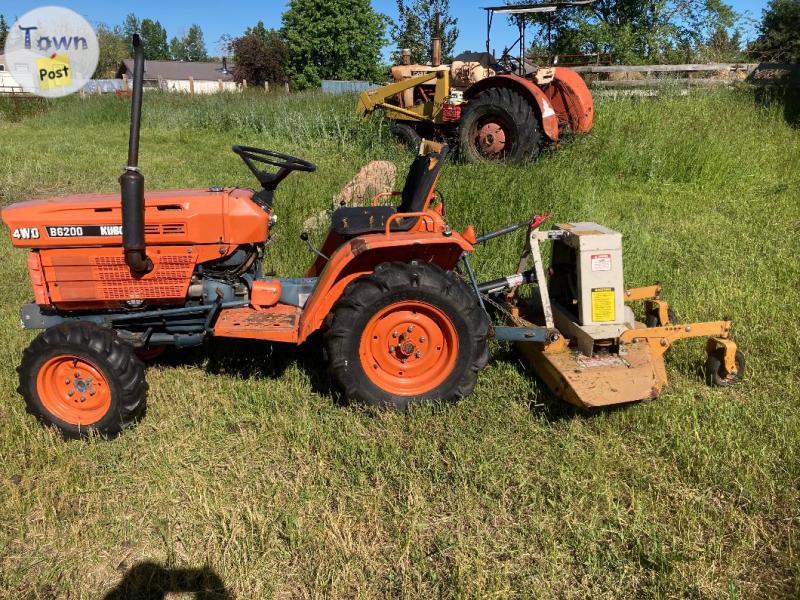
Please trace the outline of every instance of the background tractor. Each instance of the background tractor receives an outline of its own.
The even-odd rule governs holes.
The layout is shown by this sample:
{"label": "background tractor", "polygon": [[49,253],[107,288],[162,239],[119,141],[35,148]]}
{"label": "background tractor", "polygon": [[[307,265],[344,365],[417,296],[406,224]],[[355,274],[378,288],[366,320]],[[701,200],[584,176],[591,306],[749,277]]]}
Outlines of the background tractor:
{"label": "background tractor", "polygon": [[[392,132],[406,147],[416,148],[423,136],[458,146],[462,158],[468,162],[495,161],[517,162],[535,158],[543,147],[557,144],[566,132],[585,133],[591,131],[593,120],[593,101],[590,91],[580,75],[571,69],[555,66],[537,66],[525,57],[526,15],[552,12],[564,8],[589,4],[594,0],[579,0],[571,2],[487,7],[487,30],[486,53],[481,61],[454,61],[451,65],[441,64],[441,46],[438,18],[434,28],[431,65],[410,64],[410,51],[403,50],[401,64],[391,68],[393,83],[360,94],[357,107],[358,112],[364,115],[380,110],[393,121]],[[499,59],[493,60],[491,50],[491,29],[495,13],[510,16],[518,26],[519,34],[516,42],[504,50]]]}

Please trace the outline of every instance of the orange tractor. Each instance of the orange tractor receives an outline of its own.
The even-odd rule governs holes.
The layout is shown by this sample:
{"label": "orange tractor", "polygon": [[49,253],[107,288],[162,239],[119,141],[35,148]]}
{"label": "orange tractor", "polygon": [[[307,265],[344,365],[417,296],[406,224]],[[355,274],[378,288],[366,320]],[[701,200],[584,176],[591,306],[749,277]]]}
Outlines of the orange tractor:
{"label": "orange tractor", "polygon": [[[274,223],[274,195],[279,184],[294,171],[314,172],[313,163],[273,151],[233,146],[259,183],[261,189],[215,188],[145,193],[138,153],[144,58],[140,39],[134,36],[135,66],[128,162],[120,179],[121,194],[86,195],[19,202],[1,211],[16,247],[26,248],[35,301],[22,307],[23,327],[43,330],[24,352],[19,370],[20,390],[29,411],[70,438],[93,432],[113,437],[143,414],[147,389],[143,359],[160,348],[196,346],[213,337],[302,344],[316,331],[324,331],[330,374],[349,399],[366,404],[404,409],[423,400],[468,396],[487,361],[489,337],[530,346],[533,367],[559,396],[576,404],[599,405],[657,396],[666,381],[661,355],[675,338],[710,335],[709,352],[715,383],[730,384],[741,376],[744,363],[729,336],[730,320],[685,326],[669,322],[671,312],[654,287],[626,293],[622,288],[620,236],[597,226],[563,224],[551,232],[539,232],[542,216],[477,237],[471,225],[460,233],[450,227],[433,193],[448,147],[426,141],[412,164],[397,206],[342,207],[334,212],[327,238],[303,278],[273,278],[262,273],[261,260]],[[468,258],[476,245],[519,229],[528,229],[530,246],[518,274],[478,284]],[[651,327],[636,323],[622,301],[645,300]],[[538,243],[547,239],[557,245],[549,276],[543,269]],[[516,297],[515,289],[537,283],[539,303]],[[490,311],[509,321],[491,326]],[[560,370],[581,372],[558,378]],[[582,386],[595,381],[590,394]]]}
{"label": "orange tractor", "polygon": [[[356,110],[363,116],[380,110],[393,123],[392,132],[404,146],[415,149],[423,136],[456,145],[462,158],[468,162],[502,161],[515,162],[534,159],[542,148],[555,146],[568,133],[588,133],[592,129],[594,114],[592,95],[583,79],[576,71],[564,67],[535,65],[525,55],[526,16],[551,13],[566,8],[585,6],[595,0],[574,0],[562,2],[487,7],[487,28],[486,51],[481,61],[454,61],[451,65],[441,64],[441,44],[437,14],[432,43],[431,64],[410,64],[410,51],[404,49],[402,63],[391,68],[393,83],[360,93]],[[490,50],[493,18],[495,14],[509,16],[517,23],[519,38],[495,60]]]}

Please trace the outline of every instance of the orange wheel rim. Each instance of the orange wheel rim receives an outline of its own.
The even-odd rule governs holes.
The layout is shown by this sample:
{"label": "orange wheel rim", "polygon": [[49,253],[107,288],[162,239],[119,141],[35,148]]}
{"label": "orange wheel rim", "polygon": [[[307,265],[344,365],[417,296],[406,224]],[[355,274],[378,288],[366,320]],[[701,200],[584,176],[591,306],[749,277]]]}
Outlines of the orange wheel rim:
{"label": "orange wheel rim", "polygon": [[458,338],[454,325],[444,312],[429,304],[416,301],[401,301],[387,306],[374,315],[367,324],[362,334],[359,351],[362,367],[370,380],[382,390],[397,396],[413,396],[428,393],[444,382],[454,369],[458,354]]}
{"label": "orange wheel rim", "polygon": [[86,359],[71,355],[59,355],[46,361],[39,370],[36,383],[39,399],[48,411],[62,421],[75,425],[90,425],[96,423],[108,412],[111,402],[111,391],[107,379],[97,367]]}
{"label": "orange wheel rim", "polygon": [[506,148],[507,138],[506,132],[500,123],[493,121],[488,121],[479,128],[477,135],[477,143],[483,155],[495,157],[503,154]]}

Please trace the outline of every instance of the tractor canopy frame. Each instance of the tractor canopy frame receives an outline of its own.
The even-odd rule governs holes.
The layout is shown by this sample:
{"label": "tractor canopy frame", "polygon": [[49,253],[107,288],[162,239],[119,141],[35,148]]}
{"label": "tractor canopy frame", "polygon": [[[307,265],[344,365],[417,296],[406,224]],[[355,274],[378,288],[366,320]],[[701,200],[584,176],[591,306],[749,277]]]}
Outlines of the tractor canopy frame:
{"label": "tractor canopy frame", "polygon": [[495,14],[508,15],[513,19],[518,29],[518,38],[512,45],[504,49],[503,56],[509,55],[518,44],[518,57],[517,74],[524,77],[525,73],[524,63],[526,44],[526,30],[527,24],[525,16],[531,14],[544,14],[548,15],[546,26],[547,32],[548,51],[552,56],[552,23],[549,15],[560,10],[591,5],[596,0],[572,0],[565,2],[546,2],[535,4],[521,4],[484,7],[487,15],[486,50],[486,67],[491,68],[490,59],[493,55],[491,47],[491,31]]}

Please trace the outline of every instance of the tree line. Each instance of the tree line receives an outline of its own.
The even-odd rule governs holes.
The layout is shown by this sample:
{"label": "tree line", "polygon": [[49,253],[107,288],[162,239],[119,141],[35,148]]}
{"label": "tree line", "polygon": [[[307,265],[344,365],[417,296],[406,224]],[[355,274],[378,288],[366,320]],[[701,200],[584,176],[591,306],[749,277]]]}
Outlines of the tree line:
{"label": "tree line", "polygon": [[[800,40],[800,2],[796,0],[771,0],[763,12],[758,38],[744,45],[741,38],[742,16],[723,0],[596,0],[590,6],[562,10],[556,13],[530,16],[528,20],[538,25],[529,52],[533,55],[551,52],[557,54],[602,54],[611,56],[614,62],[622,64],[660,64],[702,62],[733,62],[747,59],[799,61],[800,55],[797,45]],[[523,0],[534,5],[537,0]],[[548,33],[552,36],[548,45]]]}
{"label": "tree line", "polygon": [[[410,48],[412,63],[430,62],[430,45],[435,19],[439,14],[443,61],[451,61],[458,34],[458,18],[452,15],[449,0],[397,0],[397,21],[393,21],[373,8],[370,0],[290,0],[280,28],[268,29],[261,20],[238,36],[222,35],[217,46],[222,55],[232,56],[233,77],[258,85],[264,82],[291,83],[296,90],[319,86],[321,79],[382,81],[386,76],[386,66],[382,64],[382,50],[389,40],[395,49],[392,58],[398,62],[400,49]],[[597,0],[590,7],[569,9],[545,15],[527,15],[532,33],[527,53],[534,57],[544,54],[607,54],[620,64],[720,61],[742,60],[745,52],[761,61],[800,62],[800,0],[770,0],[763,12],[757,38],[743,48],[738,24],[740,18],[724,0]],[[96,25],[100,50],[97,77],[112,77],[122,59],[130,56],[130,36],[137,31],[143,36],[146,60],[206,61],[210,59],[201,27],[193,23],[183,35],[170,38],[160,21],[129,14],[120,26]],[[5,16],[0,13],[0,49],[4,45],[9,26]],[[524,0],[534,5],[538,0]]]}

